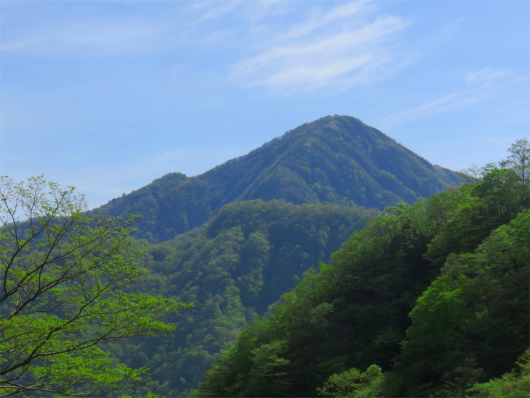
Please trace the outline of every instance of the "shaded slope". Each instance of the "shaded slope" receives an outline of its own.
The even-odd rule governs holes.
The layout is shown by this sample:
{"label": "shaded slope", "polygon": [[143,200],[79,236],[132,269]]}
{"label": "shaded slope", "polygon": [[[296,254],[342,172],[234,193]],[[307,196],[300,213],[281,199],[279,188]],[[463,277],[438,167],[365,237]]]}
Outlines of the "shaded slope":
{"label": "shaded slope", "polygon": [[[148,245],[146,254],[142,259],[143,266],[151,271],[134,290],[195,303],[194,308],[169,320],[177,323],[176,331],[159,336],[114,345],[108,349],[113,355],[133,367],[145,366],[150,368],[153,380],[148,388],[164,397],[176,397],[186,389],[197,387],[205,370],[210,368],[215,357],[235,343],[240,332],[256,314],[263,315],[269,306],[278,300],[281,294],[294,288],[305,272],[320,261],[327,261],[353,231],[360,229],[375,212],[359,207],[349,207],[326,204],[310,204],[298,206],[282,201],[267,201],[255,200],[229,204],[223,207],[210,223],[157,245]],[[147,396],[147,391],[137,391],[139,396]]]}
{"label": "shaded slope", "polygon": [[266,200],[283,199],[294,204],[331,202],[336,204],[383,208],[401,201],[412,203],[421,196],[426,197],[458,182],[456,173],[431,164],[377,130],[352,117],[344,116],[328,116],[290,131],[244,156],[229,161],[199,176],[187,177],[179,173],[171,173],[128,195],[113,200],[95,211],[115,215],[139,214],[145,217],[137,236],[154,241],[163,241],[208,221],[223,205],[236,201],[258,199]]}

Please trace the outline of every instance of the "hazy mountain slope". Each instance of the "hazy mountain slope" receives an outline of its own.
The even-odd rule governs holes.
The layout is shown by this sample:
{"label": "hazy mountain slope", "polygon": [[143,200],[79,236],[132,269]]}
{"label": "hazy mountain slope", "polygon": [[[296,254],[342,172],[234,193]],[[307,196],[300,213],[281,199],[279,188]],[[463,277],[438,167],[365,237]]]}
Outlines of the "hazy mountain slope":
{"label": "hazy mountain slope", "polygon": [[223,205],[236,201],[258,199],[266,200],[283,199],[294,204],[327,202],[347,205],[354,204],[367,207],[383,208],[401,201],[412,203],[420,196],[428,196],[458,182],[456,173],[434,166],[374,128],[367,126],[357,119],[346,116],[328,116],[290,131],[244,156],[229,161],[199,176],[187,177],[179,173],[171,173],[128,195],[113,200],[95,211],[114,215],[141,214],[144,218],[137,235],[153,241],[163,241],[208,221]]}
{"label": "hazy mountain slope", "polygon": [[[223,207],[209,224],[180,235],[169,241],[154,245],[146,245],[147,251],[141,262],[151,272],[134,290],[194,303],[194,308],[172,319],[178,325],[174,332],[148,338],[108,346],[114,356],[131,366],[146,366],[151,369],[152,381],[148,388],[164,397],[175,397],[185,389],[197,387],[204,373],[212,364],[215,357],[235,343],[240,332],[256,314],[261,315],[285,292],[295,287],[304,272],[321,261],[327,261],[353,231],[360,229],[377,211],[362,208],[323,204],[295,205],[278,200],[268,201],[255,200],[229,204]],[[138,391],[139,396],[145,396],[147,391]]]}

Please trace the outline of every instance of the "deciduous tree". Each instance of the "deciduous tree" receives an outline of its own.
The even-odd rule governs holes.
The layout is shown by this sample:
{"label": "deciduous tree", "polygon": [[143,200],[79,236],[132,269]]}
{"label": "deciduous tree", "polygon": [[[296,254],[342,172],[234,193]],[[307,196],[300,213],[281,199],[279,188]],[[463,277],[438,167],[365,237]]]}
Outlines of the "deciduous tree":
{"label": "deciduous tree", "polygon": [[6,177],[0,177],[0,397],[24,392],[55,393],[76,396],[84,396],[101,394],[139,382],[146,376],[146,369],[133,370],[123,365],[114,365],[100,346],[105,343],[129,337],[150,335],[170,331],[173,327],[163,323],[161,319],[183,307],[181,302],[125,292],[120,290],[139,279],[144,272],[137,267],[136,260],[141,253],[134,249],[130,234],[136,218],[116,219],[87,216],[85,199],[71,187],[65,189],[40,177],[30,178],[27,182],[15,183]]}

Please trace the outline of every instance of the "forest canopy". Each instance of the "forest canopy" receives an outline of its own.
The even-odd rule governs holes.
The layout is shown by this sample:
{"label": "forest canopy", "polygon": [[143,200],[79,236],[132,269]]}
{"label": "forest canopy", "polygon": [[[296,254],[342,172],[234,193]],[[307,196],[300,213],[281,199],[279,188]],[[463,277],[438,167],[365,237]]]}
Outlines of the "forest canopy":
{"label": "forest canopy", "polygon": [[[128,387],[135,396],[161,395],[238,396],[319,396],[323,397],[448,396],[455,397],[528,396],[528,305],[529,145],[524,139],[511,146],[507,160],[462,172],[467,183],[410,204],[400,203],[381,211],[351,205],[322,203],[296,205],[283,200],[248,200],[225,204],[207,224],[157,244],[130,238],[138,218],[112,218],[85,212],[84,201],[72,188],[64,189],[39,177],[20,184],[2,178],[1,270],[2,276],[0,335],[0,395],[61,393],[80,396],[107,393]],[[181,312],[182,302],[197,304],[190,311]],[[208,369],[198,390],[190,392]]]}
{"label": "forest canopy", "polygon": [[510,148],[510,158],[498,164],[486,166],[469,178],[472,182],[419,201],[412,205],[398,204],[370,221],[364,229],[353,234],[328,264],[322,264],[318,273],[307,275],[293,292],[284,294],[280,302],[273,307],[270,317],[259,318],[241,333],[236,346],[225,352],[207,374],[197,393],[201,396],[276,396],[423,397],[427,396],[468,397],[494,396],[495,389],[509,391],[506,396],[528,396],[528,361],[529,319],[529,173],[530,147],[527,140],[520,140]]}

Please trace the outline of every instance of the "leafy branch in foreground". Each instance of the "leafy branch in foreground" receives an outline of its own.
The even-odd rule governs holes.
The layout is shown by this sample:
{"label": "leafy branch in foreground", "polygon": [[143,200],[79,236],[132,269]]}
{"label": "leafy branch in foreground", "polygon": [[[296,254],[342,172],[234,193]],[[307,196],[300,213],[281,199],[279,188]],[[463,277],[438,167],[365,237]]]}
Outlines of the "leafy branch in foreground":
{"label": "leafy branch in foreground", "polygon": [[147,376],[147,369],[132,370],[123,365],[115,366],[104,351],[98,347],[103,343],[135,336],[146,336],[169,331],[174,328],[160,320],[186,306],[172,300],[136,294],[124,293],[120,289],[138,280],[144,272],[137,267],[136,261],[142,253],[133,248],[130,236],[136,217],[110,219],[103,217],[89,217],[82,213],[87,208],[84,198],[71,187],[63,189],[41,177],[30,178],[27,182],[15,183],[6,177],[0,177],[0,397],[26,392],[37,391],[77,396],[100,395],[118,389],[122,389],[141,381]]}

